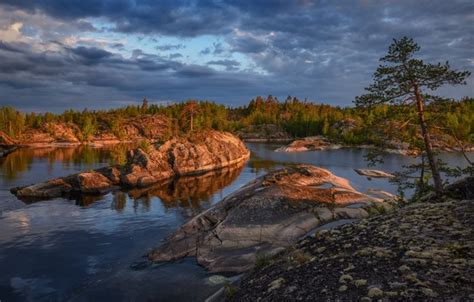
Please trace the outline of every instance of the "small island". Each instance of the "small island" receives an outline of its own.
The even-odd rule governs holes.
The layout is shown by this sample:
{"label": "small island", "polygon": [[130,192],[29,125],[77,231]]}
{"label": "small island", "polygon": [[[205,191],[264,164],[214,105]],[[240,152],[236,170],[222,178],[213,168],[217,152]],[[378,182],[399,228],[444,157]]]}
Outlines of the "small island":
{"label": "small island", "polygon": [[23,187],[13,188],[11,192],[21,199],[46,199],[84,194],[103,194],[118,187],[127,188],[141,188],[162,182],[167,182],[176,177],[200,174],[244,163],[249,158],[250,153],[241,140],[229,133],[210,130],[187,136],[174,137],[158,147],[151,145],[128,152],[126,164],[122,165],[112,166],[51,180],[41,183]]}

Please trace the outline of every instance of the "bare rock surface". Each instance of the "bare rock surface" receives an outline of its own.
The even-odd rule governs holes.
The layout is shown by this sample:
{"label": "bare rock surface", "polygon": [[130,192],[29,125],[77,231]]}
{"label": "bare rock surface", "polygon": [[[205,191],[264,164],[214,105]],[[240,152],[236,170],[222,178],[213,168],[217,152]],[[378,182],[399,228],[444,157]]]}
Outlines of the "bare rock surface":
{"label": "bare rock surface", "polygon": [[17,144],[17,142],[4,132],[2,131],[0,131],[0,146],[5,147],[9,146],[13,146]]}
{"label": "bare rock surface", "polygon": [[118,186],[130,188],[142,188],[162,182],[168,182],[171,178],[208,172],[243,163],[249,158],[250,153],[243,143],[235,136],[227,132],[208,131],[200,133],[196,133],[191,137],[179,137],[173,138],[158,148],[151,146],[146,150],[139,148],[129,152],[126,165],[120,166],[112,166],[51,180],[38,184],[12,189],[12,193],[21,198],[34,198],[41,199],[52,198],[74,194],[101,194]]}
{"label": "bare rock surface", "polygon": [[370,169],[354,169],[355,172],[360,175],[369,177],[374,178],[392,178],[396,176],[394,175],[380,170]]}
{"label": "bare rock surface", "polygon": [[448,195],[470,197],[470,200],[448,199],[438,203],[418,202],[396,210],[333,229],[318,232],[265,262],[242,279],[237,293],[227,297],[233,301],[471,301],[474,296],[473,266],[474,252],[474,204],[471,178],[447,187]]}
{"label": "bare rock surface", "polygon": [[27,147],[44,147],[62,145],[68,145],[88,144],[97,145],[114,144],[122,142],[141,141],[145,140],[153,142],[166,140],[169,136],[170,130],[170,123],[168,118],[162,115],[157,114],[153,115],[145,115],[124,119],[117,119],[117,126],[113,129],[107,123],[99,123],[98,128],[90,137],[84,137],[81,131],[76,125],[57,121],[45,123],[37,128],[29,128],[20,135],[17,139],[16,144]]}
{"label": "bare rock surface", "polygon": [[[206,211],[196,216],[177,230],[159,247],[148,254],[150,261],[168,261],[194,255],[198,262],[212,272],[239,272],[246,271],[253,267],[259,256],[272,255],[293,244],[304,235],[320,225],[339,219],[363,218],[369,215],[366,208],[374,204],[384,204],[381,199],[372,198],[355,190],[347,180],[336,176],[324,169],[308,165],[299,165],[270,173],[251,182]],[[353,204],[360,204],[362,207],[347,207]]]}
{"label": "bare rock surface", "polygon": [[321,136],[315,136],[313,137],[308,137],[291,142],[289,145],[278,148],[274,151],[279,152],[295,152],[314,151],[318,151],[332,149],[338,149],[342,147],[341,145],[332,144],[325,138]]}
{"label": "bare rock surface", "polygon": [[0,131],[0,157],[3,157],[16,150],[17,148],[16,144],[18,143],[3,131]]}

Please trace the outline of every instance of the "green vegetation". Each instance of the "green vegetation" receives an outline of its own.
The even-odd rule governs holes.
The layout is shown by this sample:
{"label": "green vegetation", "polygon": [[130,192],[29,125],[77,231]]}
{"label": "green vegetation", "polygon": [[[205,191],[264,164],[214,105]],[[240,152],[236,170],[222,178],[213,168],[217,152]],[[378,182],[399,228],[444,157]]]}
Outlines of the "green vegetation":
{"label": "green vegetation", "polygon": [[[420,150],[427,161],[434,184],[435,190],[438,195],[442,195],[443,187],[439,166],[436,160],[433,148],[433,140],[430,131],[431,126],[425,112],[431,109],[439,109],[435,107],[427,108],[427,103],[433,103],[444,102],[442,98],[435,96],[424,94],[423,89],[433,91],[444,85],[458,85],[466,84],[465,79],[470,76],[470,72],[451,70],[448,62],[435,64],[426,63],[419,59],[414,58],[415,53],[419,51],[420,47],[411,38],[405,37],[394,41],[389,47],[388,54],[379,60],[384,63],[379,66],[374,74],[374,83],[366,88],[367,94],[357,97],[355,102],[358,107],[369,107],[381,104],[396,104],[415,109],[417,116],[416,123],[421,134],[422,139],[417,135],[412,136],[412,139],[405,140]],[[459,127],[459,121],[447,111],[445,115],[445,120],[451,119],[450,124],[455,128]]]}
{"label": "green vegetation", "polygon": [[[327,136],[330,140],[350,144],[372,144],[381,145],[388,140],[397,140],[404,141],[417,133],[416,128],[404,122],[416,119],[416,109],[405,105],[380,104],[369,108],[339,107],[302,101],[294,97],[289,97],[283,102],[271,96],[265,98],[258,96],[247,105],[236,108],[230,108],[208,101],[175,103],[167,106],[150,104],[146,106],[130,106],[108,110],[93,111],[89,110],[78,111],[68,110],[61,114],[43,113],[23,113],[11,107],[0,107],[0,129],[15,139],[20,139],[27,130],[36,129],[47,130],[50,123],[63,123],[70,126],[81,140],[87,140],[99,132],[108,132],[115,135],[120,139],[124,138],[124,127],[131,118],[139,118],[144,115],[160,115],[169,119],[169,135],[190,131],[189,103],[193,103],[193,130],[212,129],[235,132],[254,125],[274,124],[294,137],[321,135]],[[448,100],[426,104],[426,119],[435,121],[439,127],[432,130],[454,147],[457,143],[454,137],[462,143],[472,143],[474,139],[474,98],[465,98],[459,101]]]}

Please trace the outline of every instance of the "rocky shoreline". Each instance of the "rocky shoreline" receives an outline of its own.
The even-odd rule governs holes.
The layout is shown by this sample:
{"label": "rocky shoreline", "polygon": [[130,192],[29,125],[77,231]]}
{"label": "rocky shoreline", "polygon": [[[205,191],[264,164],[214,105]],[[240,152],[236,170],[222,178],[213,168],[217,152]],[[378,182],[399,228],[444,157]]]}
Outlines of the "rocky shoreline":
{"label": "rocky shoreline", "polygon": [[170,261],[189,256],[196,257],[197,261],[211,272],[243,272],[252,268],[259,258],[273,255],[290,246],[314,229],[326,223],[343,219],[359,219],[369,216],[369,212],[377,208],[391,208],[392,204],[379,198],[358,192],[344,179],[336,176],[324,169],[308,165],[298,165],[272,172],[251,182],[218,203],[206,211],[196,216],[181,227],[160,246],[147,254],[150,261]]}
{"label": "rocky shoreline", "polygon": [[[312,136],[294,140],[287,145],[275,149],[275,152],[297,152],[316,151],[331,150],[345,148],[372,149],[381,149],[378,146],[365,144],[355,145],[347,145],[330,142],[328,139],[322,136]],[[417,154],[415,151],[411,150],[407,144],[399,143],[391,143],[390,147],[383,149],[385,153],[398,154],[405,156],[416,156]],[[474,146],[468,146],[464,148],[449,146],[445,146],[441,144],[434,144],[434,149],[446,152],[474,152]]]}
{"label": "rocky shoreline", "polygon": [[174,137],[159,147],[139,148],[128,152],[126,164],[122,166],[116,165],[51,180],[45,182],[24,187],[14,188],[10,191],[18,197],[24,199],[46,199],[58,197],[68,197],[83,194],[103,194],[119,187],[126,188],[144,188],[159,183],[168,181],[172,178],[203,173],[242,164],[249,158],[250,152],[238,138],[228,132],[206,131],[187,137]]}
{"label": "rocky shoreline", "polygon": [[473,261],[474,257],[474,178],[470,177],[447,188],[449,197],[442,202],[417,202],[401,208],[329,230],[320,231],[308,237],[257,267],[242,279],[238,288],[227,289],[227,299],[233,301],[369,301],[408,301],[412,300],[435,301],[466,301],[474,299]]}

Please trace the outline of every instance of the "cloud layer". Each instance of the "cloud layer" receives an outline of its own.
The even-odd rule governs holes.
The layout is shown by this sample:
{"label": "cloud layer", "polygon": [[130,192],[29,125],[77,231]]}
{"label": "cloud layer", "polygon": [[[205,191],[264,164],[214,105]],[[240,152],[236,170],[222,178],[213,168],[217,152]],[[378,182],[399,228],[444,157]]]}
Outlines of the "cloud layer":
{"label": "cloud layer", "polygon": [[[66,108],[106,108],[138,101],[145,95],[152,100],[183,100],[189,98],[210,99],[233,106],[245,103],[256,94],[272,94],[284,99],[288,94],[336,105],[350,105],[352,101],[371,82],[371,75],[393,39],[406,35],[414,38],[422,48],[420,56],[432,62],[449,60],[454,68],[474,71],[474,30],[470,25],[474,20],[474,2],[470,1],[309,1],[269,1],[205,0],[198,1],[104,0],[74,0],[66,1],[4,0],[0,5],[0,105],[10,104],[28,110],[62,110]],[[441,90],[443,94],[455,97],[473,96],[474,82],[470,78],[467,86]]]}

